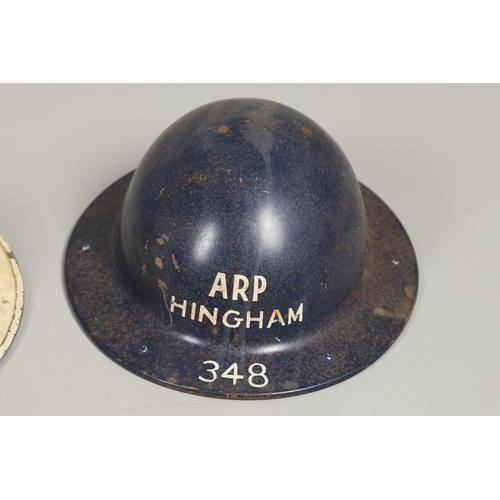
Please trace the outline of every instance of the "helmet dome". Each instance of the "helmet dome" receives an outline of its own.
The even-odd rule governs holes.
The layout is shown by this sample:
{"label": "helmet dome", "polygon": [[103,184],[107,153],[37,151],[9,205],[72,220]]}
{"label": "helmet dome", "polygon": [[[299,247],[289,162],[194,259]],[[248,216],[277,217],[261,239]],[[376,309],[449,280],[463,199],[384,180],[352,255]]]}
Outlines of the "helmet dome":
{"label": "helmet dome", "polygon": [[245,336],[247,344],[262,348],[268,339],[274,346],[277,335],[285,342],[309,330],[331,314],[349,291],[358,276],[366,247],[366,230],[364,206],[359,186],[350,164],[340,148],[324,130],[304,115],[284,105],[260,99],[232,99],[201,106],[174,123],[152,145],[134,175],[124,201],[119,228],[119,240],[125,264],[142,300],[157,310],[165,310],[175,330],[197,338],[198,343],[211,342],[233,331]]}

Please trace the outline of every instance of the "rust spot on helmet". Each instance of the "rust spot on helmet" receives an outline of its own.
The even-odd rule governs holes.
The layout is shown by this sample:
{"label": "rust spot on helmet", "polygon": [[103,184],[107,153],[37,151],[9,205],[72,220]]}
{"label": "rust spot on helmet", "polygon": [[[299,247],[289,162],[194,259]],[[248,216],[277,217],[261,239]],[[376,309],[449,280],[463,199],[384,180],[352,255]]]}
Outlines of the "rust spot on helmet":
{"label": "rust spot on helmet", "polygon": [[175,257],[175,254],[172,254],[171,259],[172,257],[172,262],[174,266],[175,270],[179,270],[180,268],[180,266],[177,261]]}
{"label": "rust spot on helmet", "polygon": [[303,126],[301,129],[304,135],[308,137],[312,137],[313,133],[311,129],[307,127]]}

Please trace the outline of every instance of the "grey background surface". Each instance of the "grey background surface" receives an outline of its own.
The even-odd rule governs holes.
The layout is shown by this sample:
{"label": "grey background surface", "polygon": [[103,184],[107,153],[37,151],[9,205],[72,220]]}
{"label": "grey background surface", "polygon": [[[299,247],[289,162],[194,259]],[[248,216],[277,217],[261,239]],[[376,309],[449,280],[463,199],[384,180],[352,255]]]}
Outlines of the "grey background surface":
{"label": "grey background surface", "polygon": [[[500,414],[500,290],[500,217],[499,198],[500,174],[500,85],[0,85],[0,231],[11,245],[21,267],[26,291],[25,311],[16,340],[0,364],[0,415],[340,415]],[[111,183],[136,167],[149,146],[168,125],[187,112],[204,103],[228,97],[260,97],[279,101],[308,115],[331,134],[346,153],[359,179],[375,192],[396,212],[412,239],[419,260],[420,288],[416,308],[409,324],[394,346],[370,368],[340,384],[312,394],[280,400],[255,402],[215,400],[169,390],[135,376],[108,359],[87,338],[74,319],[65,296],[62,273],[65,248],[74,225],[88,204]]]}

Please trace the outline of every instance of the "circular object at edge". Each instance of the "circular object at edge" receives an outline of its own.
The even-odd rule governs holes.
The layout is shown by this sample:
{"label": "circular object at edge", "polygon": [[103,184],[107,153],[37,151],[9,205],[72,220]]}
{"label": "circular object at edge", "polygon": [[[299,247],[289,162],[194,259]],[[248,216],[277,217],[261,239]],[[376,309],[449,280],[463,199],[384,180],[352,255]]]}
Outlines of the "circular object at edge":
{"label": "circular object at edge", "polygon": [[24,299],[24,293],[23,284],[19,267],[10,247],[0,234],[0,361],[11,345],[19,326],[22,314]]}

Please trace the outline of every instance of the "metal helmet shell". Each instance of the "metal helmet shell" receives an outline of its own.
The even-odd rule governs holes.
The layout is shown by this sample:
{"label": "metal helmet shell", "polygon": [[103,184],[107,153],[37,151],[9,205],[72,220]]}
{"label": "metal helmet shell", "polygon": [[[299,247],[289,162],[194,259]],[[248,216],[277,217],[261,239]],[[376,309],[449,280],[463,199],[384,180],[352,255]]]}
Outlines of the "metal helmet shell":
{"label": "metal helmet shell", "polygon": [[[80,220],[69,243],[66,264],[67,287],[74,310],[93,341],[112,358],[141,376],[176,389],[211,396],[245,398],[279,397],[311,391],[336,383],[368,366],[390,346],[405,325],[415,301],[417,282],[416,260],[409,239],[394,215],[375,195],[359,185],[348,160],[336,142],[315,122],[287,106],[261,99],[232,99],[204,105],[173,123],[151,146],[135,173],[118,181],[97,199]],[[397,270],[389,257],[406,261]]]}

